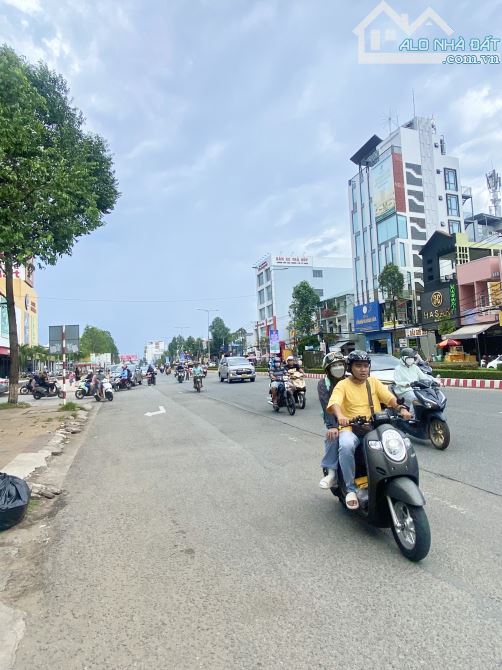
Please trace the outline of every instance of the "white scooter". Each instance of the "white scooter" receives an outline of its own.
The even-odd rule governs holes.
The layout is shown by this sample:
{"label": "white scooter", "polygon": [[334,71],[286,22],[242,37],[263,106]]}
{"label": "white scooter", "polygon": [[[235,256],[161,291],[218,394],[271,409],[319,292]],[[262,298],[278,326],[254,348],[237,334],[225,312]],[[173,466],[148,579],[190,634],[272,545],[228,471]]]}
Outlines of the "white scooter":
{"label": "white scooter", "polygon": [[97,393],[94,394],[94,397],[97,402],[99,402],[104,399],[109,401],[113,401],[113,389],[112,385],[109,380],[106,378],[101,381],[103,395],[101,396]]}

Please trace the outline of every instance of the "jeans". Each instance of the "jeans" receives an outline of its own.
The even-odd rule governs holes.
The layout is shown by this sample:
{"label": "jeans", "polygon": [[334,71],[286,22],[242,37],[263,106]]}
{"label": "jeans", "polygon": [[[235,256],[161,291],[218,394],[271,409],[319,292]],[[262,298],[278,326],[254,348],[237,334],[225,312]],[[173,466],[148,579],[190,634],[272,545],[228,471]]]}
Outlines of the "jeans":
{"label": "jeans", "polygon": [[342,430],[339,435],[339,459],[341,468],[347,491],[350,492],[356,492],[356,487],[354,483],[355,473],[355,450],[360,442],[359,438],[350,430]]}
{"label": "jeans", "polygon": [[417,399],[416,398],[414,391],[410,389],[410,390],[405,391],[402,395],[404,402],[408,407],[413,419],[415,416],[415,408],[413,404],[413,401]]}
{"label": "jeans", "polygon": [[336,472],[338,467],[338,463],[339,459],[338,454],[339,446],[339,442],[338,438],[331,440],[326,438],[324,443],[325,449],[325,453],[323,458],[321,462],[321,468],[332,469]]}

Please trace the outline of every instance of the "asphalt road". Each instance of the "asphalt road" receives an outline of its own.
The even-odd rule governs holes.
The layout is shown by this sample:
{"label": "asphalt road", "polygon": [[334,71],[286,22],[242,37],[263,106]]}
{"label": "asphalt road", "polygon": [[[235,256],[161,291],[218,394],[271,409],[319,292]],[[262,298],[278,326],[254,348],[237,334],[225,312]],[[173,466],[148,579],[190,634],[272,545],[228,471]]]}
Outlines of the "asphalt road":
{"label": "asphalt road", "polygon": [[[157,386],[117,393],[113,403],[103,404],[68,474],[64,487],[70,492],[50,522],[51,541],[44,548],[43,567],[27,613],[27,630],[17,654],[16,670],[54,669],[323,668],[502,668],[502,516],[501,395],[499,391],[447,390],[453,440],[446,453],[422,444],[417,447],[432,534],[432,551],[421,564],[412,564],[401,556],[389,531],[374,529],[344,510],[330,493],[319,490],[322,424],[313,382],[309,384],[308,407],[291,418],[283,409],[277,416],[266,402],[267,382],[261,378],[254,384],[220,384],[214,376],[208,378],[202,395],[161,375]],[[163,406],[166,413],[145,416]]]}

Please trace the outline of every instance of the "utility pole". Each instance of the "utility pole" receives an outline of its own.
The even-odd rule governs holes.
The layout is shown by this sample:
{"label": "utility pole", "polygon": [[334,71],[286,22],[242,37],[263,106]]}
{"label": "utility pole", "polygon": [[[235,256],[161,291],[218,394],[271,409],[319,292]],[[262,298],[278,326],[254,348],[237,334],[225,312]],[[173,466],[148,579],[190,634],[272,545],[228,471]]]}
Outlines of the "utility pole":
{"label": "utility pole", "polygon": [[208,358],[208,364],[210,361],[210,334],[209,329],[210,327],[209,316],[211,312],[216,312],[220,311],[218,309],[196,308],[197,311],[205,311],[207,314],[207,336]]}

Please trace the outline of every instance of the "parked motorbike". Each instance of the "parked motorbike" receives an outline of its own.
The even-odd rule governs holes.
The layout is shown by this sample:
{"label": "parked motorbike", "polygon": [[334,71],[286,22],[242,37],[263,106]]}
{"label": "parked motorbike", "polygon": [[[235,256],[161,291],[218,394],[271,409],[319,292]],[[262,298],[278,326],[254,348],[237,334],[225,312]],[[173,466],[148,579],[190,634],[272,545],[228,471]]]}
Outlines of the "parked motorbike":
{"label": "parked motorbike", "polygon": [[33,378],[31,377],[27,382],[19,387],[19,394],[22,395],[27,395],[31,393],[32,393],[32,386]]}
{"label": "parked motorbike", "polygon": [[112,382],[112,386],[114,391],[117,392],[121,390],[130,390],[132,386],[131,381],[128,379],[123,378],[119,377],[115,377]]}
{"label": "parked motorbike", "polygon": [[37,400],[41,399],[43,397],[55,397],[64,398],[64,393],[60,385],[56,382],[49,382],[49,388],[40,385],[33,381],[32,388],[32,394],[34,399]]}
{"label": "parked motorbike", "polygon": [[95,392],[94,397],[97,402],[99,402],[104,399],[112,402],[114,397],[113,393],[113,389],[112,385],[109,380],[106,378],[101,381],[102,387],[102,395]]}
{"label": "parked motorbike", "polygon": [[91,382],[85,379],[80,381],[78,386],[75,392],[75,397],[79,400],[87,396],[91,396]]}
{"label": "parked motorbike", "polygon": [[[294,388],[290,380],[289,375],[285,374],[282,382],[279,383],[277,398],[277,405],[273,408],[277,413],[281,407],[286,407],[290,415],[294,415],[296,411],[296,406],[294,396]],[[267,401],[271,404],[274,404],[271,398]],[[271,396],[271,388],[269,392]]]}
{"label": "parked motorbike", "polygon": [[306,384],[304,374],[298,370],[294,370],[290,375],[291,382],[293,387],[293,394],[295,403],[300,409],[304,409],[306,405]]}
{"label": "parked motorbike", "polygon": [[435,448],[439,450],[445,450],[450,444],[450,430],[443,413],[447,403],[447,398],[436,381],[432,379],[413,382],[409,385],[415,394],[414,408],[415,412],[415,419],[408,421],[399,417],[396,425],[401,431],[419,439],[429,439]]}
{"label": "parked motorbike", "polygon": [[202,386],[202,377],[199,375],[195,376],[193,382],[195,390],[200,393]]}
{"label": "parked motorbike", "polygon": [[154,372],[148,372],[146,376],[147,378],[147,385],[155,385],[156,383],[156,373]]}
{"label": "parked motorbike", "polygon": [[[361,439],[361,444],[356,450],[356,484],[358,488],[359,508],[355,511],[373,525],[382,528],[391,528],[395,540],[402,554],[411,561],[420,561],[426,557],[430,549],[431,537],[429,523],[424,509],[425,499],[419,487],[419,468],[415,452],[409,438],[403,436],[396,426],[398,418],[390,409],[375,413],[369,421],[364,417],[358,417],[350,422],[353,426],[365,426],[371,429]],[[344,507],[347,492],[340,465],[338,471],[338,484],[330,490],[337,496]]]}

